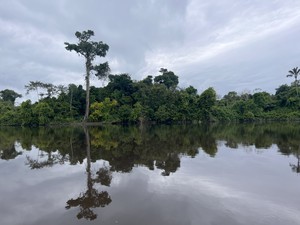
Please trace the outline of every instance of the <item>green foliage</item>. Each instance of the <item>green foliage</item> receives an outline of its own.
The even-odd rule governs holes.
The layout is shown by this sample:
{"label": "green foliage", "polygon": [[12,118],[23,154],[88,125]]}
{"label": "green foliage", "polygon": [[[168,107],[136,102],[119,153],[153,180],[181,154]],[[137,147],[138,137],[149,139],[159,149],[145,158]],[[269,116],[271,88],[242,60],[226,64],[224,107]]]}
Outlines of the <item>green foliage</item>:
{"label": "green foliage", "polygon": [[118,117],[121,122],[126,123],[130,122],[132,117],[132,108],[128,105],[124,105],[120,106],[117,113]]}
{"label": "green foliage", "polygon": [[141,121],[143,120],[143,116],[142,111],[143,113],[143,108],[141,104],[139,103],[141,102],[136,102],[138,103],[135,103],[131,112],[131,121],[135,122],[136,121]]}
{"label": "green foliage", "polygon": [[97,56],[105,57],[107,52],[109,48],[109,46],[101,41],[99,42],[90,41],[90,37],[94,36],[94,32],[90,30],[85,31],[81,32],[76,31],[75,35],[78,39],[78,44],[71,44],[67,42],[65,42],[66,48],[67,50],[72,51],[74,51],[73,50],[79,54],[83,55],[84,57],[88,57],[93,60]]}
{"label": "green foliage", "polygon": [[216,93],[214,89],[210,87],[210,88],[207,89],[199,96],[198,103],[197,103],[199,107],[200,110],[199,117],[200,115],[199,119],[203,122],[209,121],[211,120],[211,116],[212,108],[216,103]]}
{"label": "green foliage", "polygon": [[1,101],[0,99],[0,125],[16,125],[16,117],[17,113],[15,107],[14,107],[12,102],[8,101]]}
{"label": "green foliage", "polygon": [[255,119],[255,115],[250,111],[246,111],[243,115],[243,120],[248,121],[254,121]]}
{"label": "green foliage", "polygon": [[111,93],[116,90],[120,91],[123,95],[131,95],[134,91],[133,82],[128,74],[121,74],[117,75],[109,75],[109,82],[107,86],[106,87],[107,90]]}
{"label": "green foliage", "polygon": [[213,119],[217,121],[228,122],[232,121],[232,122],[237,120],[237,114],[232,110],[230,108],[217,106],[213,106],[212,109],[211,116],[212,114]]}
{"label": "green foliage", "polygon": [[257,106],[252,99],[248,99],[250,100],[241,100],[235,103],[232,108],[237,113],[238,117],[238,119],[246,121],[251,121],[255,119],[255,117],[257,117],[261,116],[262,110],[262,109]]}
{"label": "green foliage", "polygon": [[14,105],[16,97],[17,98],[21,98],[22,96],[22,95],[17,93],[14,91],[9,89],[5,89],[5,90],[0,91],[0,97],[1,97],[3,101],[10,102]]}
{"label": "green foliage", "polygon": [[149,75],[148,76],[140,82],[143,82],[141,83],[148,85],[152,85],[153,83],[153,76]]}
{"label": "green foliage", "polygon": [[281,85],[280,87],[276,89],[276,93],[275,96],[277,100],[277,105],[280,107],[285,107],[296,110],[299,109],[300,109],[300,98],[296,93],[296,87],[292,86],[285,85]]}
{"label": "green foliage", "polygon": [[159,106],[158,110],[155,113],[155,119],[159,122],[168,122],[166,121],[170,120],[170,113],[168,109],[165,105],[161,105],[163,106]]}
{"label": "green foliage", "polygon": [[35,105],[34,106],[32,110],[33,114],[35,114],[37,118],[38,124],[40,125],[44,125],[48,124],[53,120],[54,116],[54,112],[52,108],[45,102],[40,102]]}
{"label": "green foliage", "polygon": [[77,86],[74,84],[70,84],[67,96],[62,101],[69,103],[70,109],[70,113],[76,118],[80,118],[78,117],[84,115],[85,111],[86,102],[85,99],[86,93],[83,89],[82,85]]}
{"label": "green foliage", "polygon": [[195,95],[193,96],[197,95],[197,89],[192,86],[190,86],[184,90],[190,95]]}
{"label": "green foliage", "polygon": [[261,108],[266,111],[268,111],[272,110],[275,106],[274,102],[271,95],[269,93],[265,92],[261,92],[253,94],[253,100],[256,105],[260,108]]}
{"label": "green foliage", "polygon": [[116,100],[111,100],[108,98],[104,98],[106,99],[102,102],[96,102],[91,105],[91,111],[90,120],[96,122],[104,121],[107,122],[114,122],[116,119],[116,108],[118,104]]}
{"label": "green foliage", "polygon": [[300,74],[300,68],[296,67],[292,69],[293,70],[287,71],[290,73],[286,76],[289,77],[294,77],[295,79],[294,84],[296,88],[296,93],[297,97],[299,96],[298,91],[298,77]]}
{"label": "green foliage", "polygon": [[163,73],[161,74],[163,75],[159,75],[154,78],[154,82],[161,84],[162,84],[168,88],[168,89],[172,88],[176,88],[178,84],[178,76],[174,74],[174,72],[166,70],[168,69],[161,68],[159,72]]}
{"label": "green foliage", "polygon": [[[70,84],[67,88],[61,85],[55,85],[38,81],[30,81],[26,87],[27,91],[36,91],[38,95],[43,97],[33,104],[29,101],[25,101],[19,106],[14,106],[14,101],[18,94],[6,89],[0,92],[0,125],[11,125],[34,126],[61,123],[77,122],[91,110],[88,121],[111,123],[153,123],[200,123],[222,121],[251,121],[274,120],[300,120],[300,98],[297,93],[298,89],[298,70],[295,82],[290,85],[282,85],[277,88],[275,95],[262,91],[253,94],[247,93],[239,94],[232,90],[218,100],[215,90],[211,87],[200,93],[192,85],[184,89],[177,88],[178,82],[178,76],[171,71],[162,68],[159,75],[154,78],[150,75],[139,81],[132,80],[129,74],[125,73],[110,75],[106,86],[102,87],[87,86],[85,91],[81,85]],[[99,56],[105,56],[108,48],[103,42],[91,42],[90,38],[95,34],[91,31],[75,33],[80,42],[73,44],[66,43],[66,50],[74,51],[84,56],[86,60],[86,82],[89,82],[89,72],[98,73],[105,73],[107,65],[92,66],[92,60]],[[296,72],[291,69],[290,74]]]}
{"label": "green foliage", "polygon": [[21,125],[26,126],[33,126],[38,124],[38,122],[33,113],[32,105],[30,100],[27,100],[21,104],[19,109],[20,113],[20,119]]}
{"label": "green foliage", "polygon": [[227,105],[231,105],[235,103],[238,100],[240,100],[240,96],[238,96],[237,92],[233,91],[229,91],[231,92],[227,92],[229,93],[225,95],[224,96],[222,100],[225,104],[227,107]]}
{"label": "green foliage", "polygon": [[8,101],[4,101],[0,100],[0,115],[6,113],[8,111],[10,111],[14,109],[13,105],[12,103]]}
{"label": "green foliage", "polygon": [[211,88],[206,89],[199,97],[198,103],[201,107],[209,110],[210,109],[215,105],[216,101],[216,93],[214,89],[210,87]]}
{"label": "green foliage", "polygon": [[277,99],[278,104],[280,107],[284,107],[288,105],[287,103],[287,99],[289,98],[291,87],[290,87],[287,85],[282,85],[276,89],[276,91],[275,95]]}
{"label": "green foliage", "polygon": [[180,106],[175,108],[173,111],[176,111],[176,114],[172,117],[175,121],[177,120],[185,122],[190,121],[196,121],[198,113],[197,115],[198,110],[197,105],[198,97],[196,93],[198,91],[191,86],[186,89],[174,94],[178,94],[173,96],[177,97],[176,98],[175,106]]}
{"label": "green foliage", "polygon": [[62,85],[58,86],[56,86],[50,83],[44,83],[40,81],[30,81],[28,85],[25,85],[26,92],[27,94],[32,91],[34,91],[36,92],[38,96],[36,97],[41,98],[45,97],[49,98],[55,95],[64,91],[64,87]]}

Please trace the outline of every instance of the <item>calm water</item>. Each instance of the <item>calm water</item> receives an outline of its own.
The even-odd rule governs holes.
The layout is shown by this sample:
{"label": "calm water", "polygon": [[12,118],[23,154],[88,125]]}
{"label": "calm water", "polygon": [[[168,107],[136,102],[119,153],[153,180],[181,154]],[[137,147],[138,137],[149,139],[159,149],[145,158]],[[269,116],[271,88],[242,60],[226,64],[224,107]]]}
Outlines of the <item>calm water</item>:
{"label": "calm water", "polygon": [[300,126],[296,124],[248,124],[246,125],[212,126],[208,127],[200,126],[111,127],[41,128],[37,129],[7,128],[0,128],[0,225],[92,224],[159,225],[233,225],[237,224],[300,225],[300,168],[299,164],[300,146]]}

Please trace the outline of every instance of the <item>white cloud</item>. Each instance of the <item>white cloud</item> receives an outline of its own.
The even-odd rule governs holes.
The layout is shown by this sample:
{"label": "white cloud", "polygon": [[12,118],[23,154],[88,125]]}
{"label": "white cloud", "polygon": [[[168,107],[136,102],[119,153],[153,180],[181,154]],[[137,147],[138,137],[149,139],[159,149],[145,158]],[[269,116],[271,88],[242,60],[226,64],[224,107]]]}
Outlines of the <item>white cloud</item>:
{"label": "white cloud", "polygon": [[[297,60],[300,56],[300,50],[297,44],[300,31],[299,27],[300,23],[300,2],[289,0],[265,1],[239,1],[235,0],[206,2],[194,0],[177,1],[143,1],[131,0],[124,3],[117,1],[91,1],[75,3],[69,0],[45,2],[34,0],[23,1],[17,0],[3,0],[0,12],[0,41],[5,44],[0,46],[0,89],[10,88],[22,92],[25,84],[32,80],[41,80],[45,82],[62,83],[84,83],[82,75],[84,71],[82,59],[73,52],[67,52],[64,48],[64,41],[75,42],[74,32],[78,30],[91,29],[95,30],[95,39],[99,39],[109,44],[110,48],[106,59],[110,62],[112,73],[130,73],[134,79],[140,79],[150,74],[156,75],[161,67],[165,67],[179,75],[181,86],[193,85],[201,91],[210,86],[214,86],[218,93],[224,94],[229,91],[260,88],[268,91],[272,91],[281,84],[290,82],[284,75],[291,67],[299,66]],[[93,85],[102,85],[99,81],[93,80]]]}
{"label": "white cloud", "polygon": [[[220,83],[231,80],[233,89],[241,86],[240,84],[243,74],[246,74],[254,79],[243,86],[246,87],[255,88],[255,74],[271,78],[278,69],[274,67],[274,63],[269,61],[268,57],[274,58],[273,53],[278,55],[291,49],[285,49],[278,46],[270,46],[269,42],[284,42],[287,37],[278,40],[277,36],[283,33],[289,33],[300,24],[300,4],[280,4],[262,3],[254,4],[249,7],[247,2],[236,4],[236,1],[231,1],[233,6],[229,7],[230,3],[215,1],[208,3],[202,4],[197,1],[191,1],[187,8],[186,17],[186,25],[184,41],[174,48],[160,48],[149,51],[146,54],[145,61],[147,66],[143,68],[142,73],[153,73],[153,68],[167,67],[173,69],[181,75],[184,82],[195,85],[196,80],[196,87],[201,87],[200,81],[206,87],[217,85],[217,90],[224,92],[229,90],[224,89]],[[268,84],[263,84],[269,91],[273,90],[277,87],[278,83],[272,82],[273,86],[268,86]],[[276,52],[272,49],[259,48],[265,45],[271,48],[279,47],[280,51]],[[247,67],[245,72],[245,67],[241,69],[240,64]],[[292,59],[283,59],[284,62]],[[285,64],[282,68],[288,69]],[[215,17],[209,15],[210,11]],[[267,71],[272,65],[273,69]],[[226,67],[230,66],[230,72]],[[200,80],[194,79],[199,76]],[[288,43],[292,45],[296,43]],[[263,62],[258,62],[258,59]]]}

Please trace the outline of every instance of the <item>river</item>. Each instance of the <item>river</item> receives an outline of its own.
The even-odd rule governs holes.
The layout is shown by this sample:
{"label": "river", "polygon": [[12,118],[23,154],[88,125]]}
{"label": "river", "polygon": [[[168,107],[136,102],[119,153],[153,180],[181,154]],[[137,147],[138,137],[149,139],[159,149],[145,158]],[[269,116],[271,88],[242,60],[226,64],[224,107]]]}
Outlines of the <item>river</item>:
{"label": "river", "polygon": [[89,224],[162,225],[294,225],[300,225],[300,168],[299,164],[300,152],[300,124],[278,123],[266,124],[239,124],[200,126],[191,125],[155,126],[121,126],[29,128],[6,127],[0,128],[0,203],[0,224],[7,225]]}

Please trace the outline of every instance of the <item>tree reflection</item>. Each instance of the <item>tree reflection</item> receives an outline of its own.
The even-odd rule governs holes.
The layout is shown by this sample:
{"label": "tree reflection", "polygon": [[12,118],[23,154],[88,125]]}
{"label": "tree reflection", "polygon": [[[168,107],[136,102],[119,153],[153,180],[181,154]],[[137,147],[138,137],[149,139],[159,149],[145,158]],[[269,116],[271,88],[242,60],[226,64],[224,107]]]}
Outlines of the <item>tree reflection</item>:
{"label": "tree reflection", "polygon": [[93,208],[101,207],[105,207],[106,205],[110,204],[112,200],[107,191],[98,191],[95,187],[94,189],[94,184],[99,183],[106,186],[110,186],[111,181],[112,179],[112,175],[108,167],[100,168],[96,174],[96,178],[92,177],[91,169],[90,138],[89,132],[87,128],[88,127],[84,127],[85,138],[86,142],[87,164],[86,170],[87,176],[87,191],[80,193],[79,197],[75,199],[71,199],[67,201],[66,209],[69,209],[73,207],[79,207],[80,211],[77,215],[78,219],[84,218],[88,220],[93,220],[97,218],[97,214],[93,212]]}
{"label": "tree reflection", "polygon": [[16,158],[17,156],[22,154],[22,152],[20,152],[16,151],[15,146],[13,143],[10,147],[6,148],[2,148],[0,151],[0,158],[6,160],[8,160]]}
{"label": "tree reflection", "polygon": [[293,172],[300,173],[300,158],[298,154],[297,159],[298,159],[297,164],[290,164],[291,168]]}
{"label": "tree reflection", "polygon": [[296,153],[295,154],[295,155],[297,159],[297,164],[290,164],[291,168],[293,172],[300,173],[300,144],[299,147]]}
{"label": "tree reflection", "polygon": [[29,156],[26,156],[27,161],[26,164],[27,165],[32,169],[40,169],[46,167],[50,167],[56,164],[64,164],[64,163],[69,161],[69,157],[64,155],[58,154],[52,154],[51,150],[50,152],[46,152],[48,156],[46,160],[43,160],[44,156],[44,153],[40,152],[42,153],[38,154],[38,159],[33,159]]}
{"label": "tree reflection", "polygon": [[15,130],[11,130],[11,129],[8,130],[0,129],[0,158],[4,160],[9,160],[14,159],[18,156],[22,154],[22,152],[17,151],[15,147],[16,138],[15,135]]}
{"label": "tree reflection", "polygon": [[[218,153],[220,143],[224,142],[228,149],[238,149],[248,146],[252,146],[256,149],[266,150],[270,148],[275,144],[278,148],[280,153],[284,155],[292,155],[296,157],[298,162],[290,165],[292,170],[299,173],[299,163],[300,127],[293,124],[286,123],[252,124],[243,124],[187,126],[181,125],[166,126],[162,125],[137,127],[139,126],[111,126],[89,127],[89,133],[84,132],[81,127],[72,127],[48,128],[44,127],[36,128],[0,128],[0,158],[6,160],[12,160],[20,154],[16,149],[16,143],[19,143],[24,151],[30,151],[33,146],[40,151],[36,159],[31,154],[28,154],[26,163],[30,168],[35,169],[47,167],[68,162],[72,165],[81,164],[86,159],[88,153],[89,164],[97,160],[101,159],[109,162],[110,168],[106,170],[105,168],[92,175],[93,179],[99,179],[92,182],[104,185],[109,185],[111,178],[109,174],[105,178],[105,173],[114,172],[130,173],[134,167],[142,165],[151,170],[161,170],[161,175],[165,176],[169,176],[176,172],[181,166],[181,156],[195,157],[201,151],[214,158]],[[90,139],[87,146],[86,138]]]}
{"label": "tree reflection", "polygon": [[201,145],[202,150],[210,156],[213,157],[215,157],[218,151],[218,147],[217,145],[215,136],[216,134],[214,131],[213,127],[209,126],[204,126],[199,129],[201,129],[200,132],[201,135],[199,135],[200,147]]}
{"label": "tree reflection", "polygon": [[170,154],[166,160],[164,161],[156,161],[156,167],[160,169],[164,170],[161,174],[164,176],[169,176],[171,172],[172,173],[175,173],[180,166],[180,160],[178,156],[179,155],[174,154]]}
{"label": "tree reflection", "polygon": [[130,172],[136,165],[143,165],[147,167],[151,170],[158,169],[162,170],[162,176],[168,176],[172,173],[175,173],[180,166],[180,156],[185,155],[195,157],[198,153],[199,144],[201,142],[199,137],[194,130],[190,129],[186,127],[179,126],[129,127],[111,126],[109,127],[92,127],[91,132],[92,146],[93,152],[101,152],[101,158],[110,162],[112,172],[113,171],[122,172]]}

